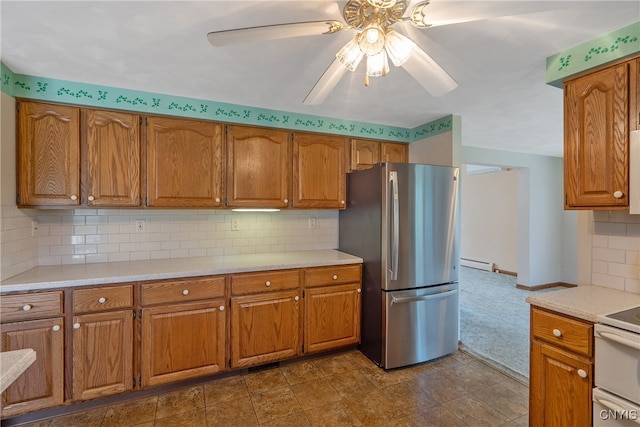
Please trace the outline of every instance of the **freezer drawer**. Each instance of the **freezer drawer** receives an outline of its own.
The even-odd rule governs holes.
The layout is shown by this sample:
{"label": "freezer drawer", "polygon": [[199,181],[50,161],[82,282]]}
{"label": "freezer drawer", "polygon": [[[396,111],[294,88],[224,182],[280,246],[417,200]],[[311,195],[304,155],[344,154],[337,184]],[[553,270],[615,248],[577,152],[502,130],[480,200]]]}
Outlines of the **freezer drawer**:
{"label": "freezer drawer", "polygon": [[411,290],[383,292],[384,322],[383,353],[382,368],[389,369],[428,361],[455,352],[458,345],[459,301],[459,287],[458,283],[454,283]]}

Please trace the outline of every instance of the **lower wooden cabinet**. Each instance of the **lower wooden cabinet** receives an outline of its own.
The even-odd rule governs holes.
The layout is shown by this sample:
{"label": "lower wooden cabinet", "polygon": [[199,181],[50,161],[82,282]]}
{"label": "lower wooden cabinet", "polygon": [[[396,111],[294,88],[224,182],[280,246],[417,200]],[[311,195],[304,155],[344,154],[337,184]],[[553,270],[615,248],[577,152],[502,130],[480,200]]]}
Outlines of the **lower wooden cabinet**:
{"label": "lower wooden cabinet", "polygon": [[40,409],[61,405],[64,401],[64,320],[61,316],[54,318],[2,324],[2,351],[10,351],[30,348],[36,351],[36,361],[5,390],[2,395],[2,417],[6,417]]}
{"label": "lower wooden cabinet", "polygon": [[140,364],[141,370],[141,387],[147,387],[216,373],[226,370],[227,313],[225,309],[225,276],[220,276],[204,277],[143,283],[140,287],[142,309],[141,322]]}
{"label": "lower wooden cabinet", "polygon": [[253,366],[293,357],[301,353],[300,338],[300,291],[296,289],[288,291],[268,292],[261,294],[235,297],[231,298],[231,368],[237,368]]}
{"label": "lower wooden cabinet", "polygon": [[142,379],[142,388],[216,373],[225,370],[226,316],[224,309],[224,300],[211,301],[171,305],[142,309],[141,371]]}
{"label": "lower wooden cabinet", "polygon": [[74,316],[73,322],[73,400],[86,400],[127,391],[133,388],[133,313],[131,309],[111,312],[96,313]]}
{"label": "lower wooden cabinet", "polygon": [[593,355],[593,325],[588,322],[566,317],[560,314],[532,307],[531,314],[530,390],[529,423],[530,427],[559,426],[590,426],[592,421]]}

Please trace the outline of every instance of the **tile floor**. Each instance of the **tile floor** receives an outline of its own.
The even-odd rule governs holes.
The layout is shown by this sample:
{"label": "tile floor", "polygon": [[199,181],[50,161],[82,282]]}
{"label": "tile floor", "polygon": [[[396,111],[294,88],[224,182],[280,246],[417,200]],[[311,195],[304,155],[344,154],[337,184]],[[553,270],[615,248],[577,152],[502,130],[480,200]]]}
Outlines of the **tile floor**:
{"label": "tile floor", "polygon": [[424,364],[385,372],[356,350],[320,358],[290,363],[269,369],[223,379],[153,397],[147,397],[114,406],[102,408],[30,424],[30,427],[138,426],[142,427],[197,426],[279,426],[439,426],[526,426],[528,421],[528,388],[465,353],[461,352]]}

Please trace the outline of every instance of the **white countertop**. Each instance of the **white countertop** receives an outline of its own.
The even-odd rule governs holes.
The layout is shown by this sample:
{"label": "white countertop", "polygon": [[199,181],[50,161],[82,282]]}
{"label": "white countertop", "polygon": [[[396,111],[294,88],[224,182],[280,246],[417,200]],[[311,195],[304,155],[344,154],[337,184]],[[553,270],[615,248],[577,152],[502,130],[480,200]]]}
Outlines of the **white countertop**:
{"label": "white countertop", "polygon": [[335,250],[320,250],[316,251],[304,251],[226,256],[182,258],[103,263],[36,267],[26,272],[0,282],[0,293],[40,290],[77,286],[118,283],[225,274],[245,272],[362,263],[363,259]]}
{"label": "white countertop", "polygon": [[589,285],[582,285],[575,287],[562,290],[532,295],[526,298],[526,301],[532,305],[556,311],[571,316],[593,322],[597,322],[597,316],[600,315],[620,311],[640,305],[640,294],[631,293],[605,287]]}
{"label": "white countertop", "polygon": [[4,352],[0,352],[0,392],[2,392],[18,378],[36,359],[36,352],[32,349],[28,348],[26,349]]}

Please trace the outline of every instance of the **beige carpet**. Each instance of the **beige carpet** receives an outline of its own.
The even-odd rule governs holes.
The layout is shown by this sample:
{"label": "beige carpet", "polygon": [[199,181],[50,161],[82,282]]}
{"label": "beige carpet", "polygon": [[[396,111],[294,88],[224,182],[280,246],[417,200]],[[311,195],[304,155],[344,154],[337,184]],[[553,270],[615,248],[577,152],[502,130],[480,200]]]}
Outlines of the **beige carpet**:
{"label": "beige carpet", "polygon": [[505,373],[528,385],[529,367],[529,304],[524,300],[527,296],[538,293],[565,289],[560,287],[534,291],[535,292],[516,289],[516,277],[467,267],[461,267],[459,280],[460,284],[460,333],[462,344],[462,349],[476,356]]}

